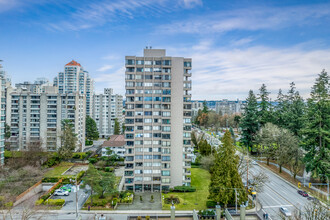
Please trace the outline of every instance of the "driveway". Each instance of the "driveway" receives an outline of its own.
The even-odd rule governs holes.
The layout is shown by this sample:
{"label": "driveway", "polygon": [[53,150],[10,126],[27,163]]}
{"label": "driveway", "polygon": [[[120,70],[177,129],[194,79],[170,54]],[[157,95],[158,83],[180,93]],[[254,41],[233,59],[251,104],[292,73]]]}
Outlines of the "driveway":
{"label": "driveway", "polygon": [[[52,196],[51,199],[63,199],[65,200],[65,204],[62,208],[61,210],[75,210],[76,208],[76,191],[74,186],[72,190],[69,194],[69,196]],[[78,192],[77,196],[78,202],[78,210],[80,210],[83,206],[86,201],[90,195],[91,194],[84,189],[79,189]]]}

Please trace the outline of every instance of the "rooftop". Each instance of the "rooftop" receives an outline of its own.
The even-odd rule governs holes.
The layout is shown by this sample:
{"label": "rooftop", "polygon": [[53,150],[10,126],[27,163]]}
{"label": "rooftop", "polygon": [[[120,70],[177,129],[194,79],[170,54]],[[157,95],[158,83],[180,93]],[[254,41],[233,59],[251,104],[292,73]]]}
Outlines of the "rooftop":
{"label": "rooftop", "polygon": [[124,135],[113,135],[109,137],[111,138],[110,139],[109,141],[105,141],[102,146],[103,147],[120,147],[125,145]]}
{"label": "rooftop", "polygon": [[74,60],[72,60],[72,61],[66,64],[65,66],[80,66],[82,65]]}

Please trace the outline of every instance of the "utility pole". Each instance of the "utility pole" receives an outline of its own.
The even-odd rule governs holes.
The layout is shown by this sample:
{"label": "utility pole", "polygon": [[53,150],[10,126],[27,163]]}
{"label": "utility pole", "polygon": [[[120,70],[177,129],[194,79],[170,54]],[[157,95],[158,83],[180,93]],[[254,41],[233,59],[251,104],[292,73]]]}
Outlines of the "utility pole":
{"label": "utility pole", "polygon": [[76,219],[78,219],[78,189],[77,178],[77,174],[75,178],[76,192]]}
{"label": "utility pole", "polygon": [[248,171],[249,168],[249,154],[248,153],[250,152],[247,151],[247,181],[246,179],[247,183],[247,188],[249,187],[248,178],[249,169]]}
{"label": "utility pole", "polygon": [[235,189],[235,205],[236,215],[237,213],[237,191],[235,187],[234,191]]}

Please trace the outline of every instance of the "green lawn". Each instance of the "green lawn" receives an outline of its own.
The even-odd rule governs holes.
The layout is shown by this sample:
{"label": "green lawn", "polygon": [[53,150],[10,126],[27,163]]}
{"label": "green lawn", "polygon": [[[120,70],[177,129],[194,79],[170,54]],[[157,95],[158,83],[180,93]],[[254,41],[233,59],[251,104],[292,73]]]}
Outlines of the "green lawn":
{"label": "green lawn", "polygon": [[43,176],[46,177],[56,177],[61,176],[63,172],[64,172],[72,166],[74,165],[74,163],[66,162],[61,162],[61,163],[50,170]]}
{"label": "green lawn", "polygon": [[[178,196],[180,200],[180,204],[175,205],[177,210],[191,210],[195,209],[197,210],[206,209],[206,204],[207,198],[209,194],[208,189],[210,181],[210,175],[208,171],[200,168],[191,168],[191,185],[195,187],[196,187],[196,192],[180,193],[176,193],[172,192],[167,194],[161,194],[166,198],[172,196],[170,195]],[[170,204],[166,204],[162,200],[163,205],[163,209],[168,210],[169,210],[171,205]],[[186,205],[183,204],[186,203]]]}

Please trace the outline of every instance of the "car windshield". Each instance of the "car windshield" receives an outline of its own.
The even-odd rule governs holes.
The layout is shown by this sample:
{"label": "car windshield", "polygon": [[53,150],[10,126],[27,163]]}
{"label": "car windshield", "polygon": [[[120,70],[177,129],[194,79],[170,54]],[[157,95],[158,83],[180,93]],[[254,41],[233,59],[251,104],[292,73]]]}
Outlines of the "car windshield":
{"label": "car windshield", "polygon": [[283,211],[288,212],[288,209],[287,208],[283,208],[282,207]]}

